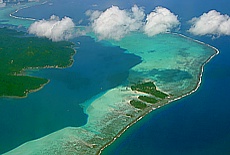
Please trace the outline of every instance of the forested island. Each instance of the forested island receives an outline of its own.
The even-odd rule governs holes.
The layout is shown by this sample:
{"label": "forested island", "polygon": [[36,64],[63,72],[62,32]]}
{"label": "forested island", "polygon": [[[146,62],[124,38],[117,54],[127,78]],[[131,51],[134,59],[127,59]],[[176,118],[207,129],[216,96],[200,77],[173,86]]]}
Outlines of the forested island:
{"label": "forested island", "polygon": [[145,109],[148,105],[149,104],[154,104],[158,103],[162,100],[169,96],[169,95],[162,92],[158,90],[157,89],[154,83],[150,81],[151,82],[145,82],[133,85],[131,87],[132,90],[135,91],[146,93],[147,96],[141,95],[136,99],[131,100],[130,103],[130,104],[136,108],[141,109]]}
{"label": "forested island", "polygon": [[6,28],[0,28],[0,82],[0,97],[26,97],[28,93],[38,90],[47,83],[50,81],[47,79],[41,78],[24,75],[23,71],[27,69],[40,68],[64,68],[70,66],[73,62],[72,58],[76,51],[71,47],[75,44],[66,41],[54,42],[48,39],[44,38],[40,38],[29,36],[24,32],[19,32],[15,30]]}

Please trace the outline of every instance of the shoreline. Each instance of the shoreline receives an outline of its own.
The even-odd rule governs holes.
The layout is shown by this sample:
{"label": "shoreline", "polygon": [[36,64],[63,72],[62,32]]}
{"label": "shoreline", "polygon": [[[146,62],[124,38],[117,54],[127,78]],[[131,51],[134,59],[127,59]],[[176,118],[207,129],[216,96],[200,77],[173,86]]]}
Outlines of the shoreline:
{"label": "shoreline", "polygon": [[[34,76],[27,75],[26,76],[21,72],[25,72],[25,70],[33,70],[37,69],[35,70],[46,69],[63,69],[68,68],[73,66],[74,62],[74,57],[77,52],[77,51],[74,46],[75,45],[71,45],[73,46],[67,47],[73,50],[74,52],[70,57],[69,61],[71,62],[66,66],[63,66],[61,67],[57,65],[56,66],[52,66],[36,67],[31,67],[25,68],[21,70],[19,75],[17,76],[23,76],[34,77]],[[42,88],[50,82],[50,79],[47,79],[48,81],[40,86],[39,88],[32,90],[28,90],[30,91],[26,92],[25,96],[0,96],[0,98],[4,98],[19,99],[27,98],[30,93],[33,93],[38,91],[42,89],[44,89]],[[38,77],[41,78],[43,77]]]}
{"label": "shoreline", "polygon": [[[214,57],[220,53],[218,49],[210,45],[195,39],[190,38],[182,34],[175,33],[175,34],[180,36],[207,46],[213,49],[216,53],[212,55],[202,64],[200,68],[200,72],[198,76],[198,80],[196,86],[196,87],[189,92],[180,96],[175,98],[171,98],[167,100],[162,101],[162,106],[156,107],[158,108],[153,108],[152,106],[145,110],[147,111],[145,112],[126,126],[118,132],[118,134],[112,138],[112,140],[107,143],[100,148],[100,149],[96,154],[100,155],[104,149],[111,145],[114,141],[118,138],[127,130],[133,125],[143,118],[145,116],[154,110],[155,110],[164,106],[165,105],[169,104],[174,101],[180,100],[180,99],[190,95],[198,90],[202,82],[202,78],[204,70],[204,66]],[[34,67],[35,68],[28,68],[31,69],[37,69],[56,68],[61,69],[73,66],[74,60],[73,58],[76,53],[76,49],[75,52],[72,56],[71,59],[72,59],[72,63],[70,64],[71,65],[66,67],[50,66],[38,68]],[[12,15],[23,9],[25,9],[34,6],[27,6],[29,7],[25,7],[21,8],[10,14],[11,17],[14,18],[22,19],[27,20],[37,20],[32,18],[27,18],[19,17]],[[38,91],[44,87],[45,85],[49,83],[49,81],[39,89],[34,90],[36,91],[28,92],[25,97],[21,97],[23,98],[26,98],[28,94],[34,92]],[[41,3],[40,5],[42,5]]]}
{"label": "shoreline", "polygon": [[[129,123],[127,123],[127,125],[120,130],[117,131],[119,132],[110,138],[111,140],[105,144],[100,145],[100,148],[93,150],[96,151],[92,154],[101,154],[104,149],[109,146],[118,138],[127,130],[134,124],[136,123],[149,113],[152,112],[152,111],[164,106],[165,105],[177,100],[178,100],[191,94],[196,91],[199,87],[202,81],[202,77],[205,64],[207,64],[212,58],[218,54],[219,54],[219,50],[218,49],[213,47],[212,49],[215,49],[205,60],[203,63],[200,63],[200,67],[196,67],[199,69],[196,75],[197,75],[195,79],[196,79],[195,82],[194,86],[191,91],[187,92],[189,93],[185,93],[182,95],[180,95],[163,100],[157,108],[155,108],[152,106],[148,107],[147,109],[140,113],[140,115],[138,116]],[[211,47],[213,46],[208,45]],[[73,55],[74,57],[74,54]]]}
{"label": "shoreline", "polygon": [[96,155],[100,155],[104,149],[108,147],[109,146],[127,130],[133,125],[136,123],[148,114],[154,110],[155,110],[171,103],[172,102],[179,100],[196,92],[200,86],[202,82],[202,78],[204,69],[204,66],[213,58],[220,53],[218,49],[217,48],[205,43],[195,39],[190,38],[182,34],[174,33],[172,33],[188,39],[191,40],[195,41],[203,45],[205,45],[211,48],[216,52],[208,58],[201,66],[200,68],[199,79],[197,83],[196,87],[189,92],[173,99],[173,97],[170,101],[170,99],[162,101],[163,106],[158,106],[157,108],[153,108],[153,106],[149,107],[151,109],[149,109],[141,115],[136,119],[130,123],[124,128],[119,132],[118,133],[113,139],[100,148],[100,150],[96,152]]}
{"label": "shoreline", "polygon": [[[70,57],[69,61],[71,62],[66,66],[63,66],[61,67],[57,65],[53,66],[49,66],[49,65],[42,67],[31,67],[25,68],[21,70],[19,76],[23,76],[23,74],[20,74],[26,70],[30,70],[37,69],[37,70],[42,69],[55,69],[53,68],[59,69],[63,69],[67,68],[72,67],[73,64],[75,60],[74,61],[74,56],[77,52],[76,48],[76,44],[72,42],[71,41],[72,45],[68,47],[66,47],[73,50],[74,52]],[[43,5],[49,2],[46,0],[46,1],[39,3],[41,2],[32,2],[28,3],[32,5],[29,6],[26,6],[26,3],[25,6],[20,7],[8,15],[12,18],[24,20],[30,20],[34,21],[37,19],[32,18],[20,17],[13,15],[16,13],[21,10],[32,7],[40,5]],[[30,90],[24,95],[26,96],[0,96],[0,98],[9,98],[20,99],[27,98],[28,96],[28,94],[39,91],[40,90],[47,84],[50,82],[50,79],[46,79],[48,80],[48,82],[42,85],[38,88],[34,90]],[[34,76],[30,76],[28,77],[32,77]],[[70,42],[69,40],[68,42]]]}
{"label": "shoreline", "polygon": [[22,8],[17,9],[13,12],[9,14],[9,16],[16,19],[27,20],[35,21],[37,19],[33,18],[25,17],[21,17],[14,15],[16,13],[24,9],[30,8],[34,6],[43,5],[47,3],[48,3],[48,1],[44,1],[44,2],[36,4],[36,2],[34,5],[21,7]]}
{"label": "shoreline", "polygon": [[0,96],[0,100],[2,98],[15,99],[20,99],[27,98],[30,93],[33,93],[38,91],[42,89],[44,89],[42,88],[50,82],[49,78],[48,80],[47,78],[48,81],[40,86],[39,88],[33,90],[29,90],[25,95],[26,96],[20,96],[22,97],[18,96]]}

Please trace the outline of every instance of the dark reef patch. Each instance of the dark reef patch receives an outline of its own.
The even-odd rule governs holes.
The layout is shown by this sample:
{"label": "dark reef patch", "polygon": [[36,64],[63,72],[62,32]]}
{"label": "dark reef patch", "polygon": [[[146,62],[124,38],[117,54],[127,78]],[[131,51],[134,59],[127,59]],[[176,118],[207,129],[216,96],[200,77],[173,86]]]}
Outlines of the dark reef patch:
{"label": "dark reef patch", "polygon": [[192,76],[189,72],[180,70],[178,69],[167,69],[163,70],[153,69],[151,72],[151,74],[156,75],[156,77],[160,79],[161,81],[168,82],[176,82],[181,80],[190,79],[192,78]]}

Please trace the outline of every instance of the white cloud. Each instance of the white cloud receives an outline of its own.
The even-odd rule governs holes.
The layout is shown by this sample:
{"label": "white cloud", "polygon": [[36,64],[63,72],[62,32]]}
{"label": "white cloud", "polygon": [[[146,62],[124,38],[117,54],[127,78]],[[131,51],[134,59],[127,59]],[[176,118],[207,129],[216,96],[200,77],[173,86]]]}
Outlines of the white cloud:
{"label": "white cloud", "polygon": [[93,30],[93,32],[97,34],[100,40],[101,39],[113,39],[118,40],[120,39],[130,32],[139,30],[143,25],[143,20],[145,16],[144,11],[140,8],[135,5],[134,5],[130,11],[118,9],[120,8],[116,6],[113,6],[109,8],[103,12],[97,11],[87,11],[86,13],[89,17],[91,21],[91,26]]}
{"label": "white cloud", "polygon": [[98,17],[99,19],[99,17],[102,13],[102,11],[94,10],[96,11],[92,10],[87,10],[86,13],[87,16],[89,16],[89,20],[92,21],[96,20]]}
{"label": "white cloud", "polygon": [[161,33],[170,32],[173,28],[177,27],[180,23],[178,20],[176,15],[175,15],[167,9],[162,7],[156,7],[151,13],[147,15],[145,27],[144,25],[144,31],[148,36],[152,36]]}
{"label": "white cloud", "polygon": [[7,6],[5,5],[7,4],[2,1],[4,0],[0,0],[0,8]]}
{"label": "white cloud", "polygon": [[70,17],[65,17],[61,19],[60,20],[58,16],[52,15],[49,20],[41,20],[37,21],[32,24],[31,25],[28,30],[30,34],[34,34],[40,37],[46,37],[52,40],[52,41],[56,41],[67,40],[73,37],[73,32],[75,25]]}
{"label": "white cloud", "polygon": [[137,7],[139,6],[134,5],[131,9],[132,10],[122,10],[118,8],[120,7],[114,6],[113,6],[109,8],[103,12],[96,10],[97,11],[87,10],[86,14],[91,22],[91,27],[93,31],[98,37],[100,39],[113,39],[118,40],[125,36],[127,34],[133,31],[139,31],[143,32],[149,36],[152,36],[160,33],[164,33],[169,32],[173,29],[178,27],[180,24],[179,20],[177,19],[177,15],[175,15],[169,10],[165,8],[161,7],[156,7],[149,15],[148,13],[147,17],[145,21],[145,14],[143,8]]}
{"label": "white cloud", "polygon": [[196,35],[218,35],[216,36],[225,35],[230,35],[230,17],[227,15],[223,15],[216,11],[216,10],[212,10],[207,13],[205,13],[199,17],[195,17],[191,20],[189,21],[192,25],[190,29],[188,31],[193,34]]}

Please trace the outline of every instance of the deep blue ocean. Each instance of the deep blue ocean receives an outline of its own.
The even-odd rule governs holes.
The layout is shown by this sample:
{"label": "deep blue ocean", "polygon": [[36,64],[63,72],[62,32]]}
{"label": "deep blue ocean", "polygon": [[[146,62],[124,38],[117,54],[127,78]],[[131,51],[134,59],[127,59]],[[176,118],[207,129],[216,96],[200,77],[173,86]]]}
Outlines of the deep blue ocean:
{"label": "deep blue ocean", "polygon": [[44,88],[37,92],[30,94],[26,99],[16,99],[0,98],[0,120],[1,124],[0,131],[1,135],[0,142],[0,153],[3,153],[20,145],[27,141],[36,139],[66,127],[72,126],[73,127],[81,126],[85,124],[87,120],[87,116],[83,111],[81,103],[107,90],[122,84],[127,79],[130,68],[141,62],[141,58],[132,54],[125,53],[125,50],[118,47],[104,46],[100,43],[96,42],[91,37],[80,37],[71,41],[75,42],[77,46],[77,53],[74,57],[75,62],[72,67],[65,69],[45,69],[38,71],[27,71],[29,75],[42,77],[50,79],[50,82]]}
{"label": "deep blue ocean", "polygon": [[201,86],[198,91],[193,94],[150,113],[128,130],[110,146],[103,151],[102,155],[126,155],[128,154],[137,155],[141,154],[146,155],[205,155],[203,154],[212,155],[226,155],[230,154],[230,113],[229,111],[230,107],[229,103],[230,71],[230,37],[224,37],[213,41],[207,39],[206,42],[212,43],[221,50],[219,55],[218,55],[205,66],[204,74]]}
{"label": "deep blue ocean", "polygon": [[136,155],[216,155],[230,155],[230,103],[229,99],[230,77],[230,37],[224,36],[213,40],[211,37],[200,37],[194,36],[186,32],[189,27],[187,21],[195,16],[199,16],[205,12],[214,9],[224,14],[230,14],[230,2],[226,0],[222,1],[209,1],[205,0],[201,1],[184,1],[178,0],[174,1],[164,0],[157,3],[172,10],[179,15],[182,24],[180,32],[190,37],[207,43],[219,49],[220,54],[215,57],[205,66],[201,86],[195,93],[150,113],[128,130],[110,146],[103,151],[102,155],[125,155],[129,154]]}
{"label": "deep blue ocean", "polygon": [[[186,32],[189,26],[187,21],[195,16],[199,16],[204,12],[214,9],[224,14],[230,15],[230,2],[227,0],[216,1],[202,0],[185,1],[179,0],[155,0],[151,2],[146,0],[131,0],[123,1],[119,0],[113,1],[101,0],[101,2],[77,0],[53,0],[52,5],[44,5],[33,8],[20,11],[18,15],[40,19],[47,18],[53,14],[60,16],[70,16],[76,23],[83,19],[82,26],[88,22],[85,18],[85,11],[89,9],[96,9],[103,10],[113,5],[117,5],[121,8],[130,8],[135,4],[144,7],[147,14],[157,6],[161,6],[166,7],[179,16],[179,18],[182,24],[179,33],[181,33],[209,44],[219,49],[221,53],[213,58],[205,67],[201,87],[193,94],[150,113],[128,130],[110,146],[104,150],[103,155],[125,155],[129,154],[136,155],[204,155],[230,155],[230,107],[229,103],[230,73],[230,37],[222,37],[212,40],[211,37],[201,37],[193,36]],[[29,140],[38,138],[68,126],[80,126],[86,123],[87,117],[83,112],[82,107],[78,104],[93,96],[123,83],[126,79],[130,68],[142,60],[138,57],[127,53],[118,47],[104,46],[88,37],[82,37],[71,41],[76,43],[80,41],[81,44],[77,47],[78,52],[75,56],[75,64],[70,68],[61,70],[57,69],[48,69],[37,72],[32,72],[31,74],[49,78],[51,82],[38,92],[30,94],[28,98],[19,100],[11,99],[0,99],[0,120],[1,124],[0,131],[1,135],[0,142],[0,154],[13,148]],[[42,10],[42,14],[34,9]],[[93,4],[98,6],[92,7]]]}

